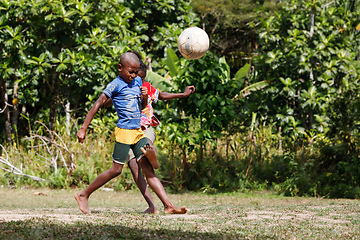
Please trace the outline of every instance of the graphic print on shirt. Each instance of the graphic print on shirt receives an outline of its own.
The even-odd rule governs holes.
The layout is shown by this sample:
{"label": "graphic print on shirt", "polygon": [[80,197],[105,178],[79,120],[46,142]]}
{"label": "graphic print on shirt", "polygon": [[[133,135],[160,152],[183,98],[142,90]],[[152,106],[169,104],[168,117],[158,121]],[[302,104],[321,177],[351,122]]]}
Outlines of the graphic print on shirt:
{"label": "graphic print on shirt", "polygon": [[126,109],[129,113],[128,117],[134,119],[139,118],[140,109],[139,108],[139,101],[137,97],[138,96],[134,97],[134,95],[131,95],[127,94],[129,95],[125,95],[124,99],[127,101],[126,108]]}
{"label": "graphic print on shirt", "polygon": [[109,83],[107,87],[105,88],[109,91],[108,92],[112,93],[115,89],[115,87],[116,87],[114,83]]}

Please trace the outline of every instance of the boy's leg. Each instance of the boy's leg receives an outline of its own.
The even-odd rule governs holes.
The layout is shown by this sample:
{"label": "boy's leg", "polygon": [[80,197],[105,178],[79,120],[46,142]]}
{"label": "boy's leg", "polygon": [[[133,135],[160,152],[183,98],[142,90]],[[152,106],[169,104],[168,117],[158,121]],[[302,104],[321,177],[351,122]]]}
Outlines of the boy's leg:
{"label": "boy's leg", "polygon": [[[142,156],[140,160],[138,161],[140,166],[143,171],[150,186],[160,199],[162,202],[164,206],[164,212],[167,213],[186,213],[187,211],[188,210],[184,206],[180,208],[172,204],[167,195],[160,181],[156,176],[154,172],[153,168],[146,156]],[[147,151],[151,148],[148,144],[149,141],[152,146],[153,144],[151,140],[148,136],[146,140],[146,138],[140,139],[138,143],[134,145],[132,149],[137,159],[138,157],[142,155],[142,151],[141,148],[145,148],[143,150]]]}
{"label": "boy's leg", "polygon": [[115,142],[114,150],[113,155],[113,162],[112,167],[108,170],[102,173],[92,182],[90,184],[87,188],[74,196],[77,201],[80,209],[83,213],[87,214],[91,213],[91,212],[88,206],[88,199],[91,194],[96,190],[105,184],[113,178],[121,174],[123,166],[126,160],[127,152],[128,154],[131,145],[124,144],[117,142]]}
{"label": "boy's leg", "polygon": [[75,195],[75,199],[77,200],[80,210],[84,213],[87,214],[91,213],[91,212],[88,206],[88,199],[91,194],[96,190],[105,184],[112,179],[121,174],[123,166],[123,164],[121,164],[113,162],[113,163],[112,167],[108,170],[104,172],[103,172],[92,182],[90,184],[87,188],[80,192]]}
{"label": "boy's leg", "polygon": [[[187,210],[185,206],[181,207],[181,208],[176,206],[172,204],[166,193],[164,188],[160,181],[155,174],[152,166],[146,157],[144,157],[139,160],[139,164],[150,186],[162,202],[164,206],[164,212],[166,213],[179,214],[183,214],[187,212]],[[146,149],[150,147],[145,147],[145,151]],[[151,140],[148,141],[151,142]]]}
{"label": "boy's leg", "polygon": [[133,178],[135,182],[142,194],[149,206],[150,207],[143,212],[144,213],[151,213],[158,214],[159,212],[155,205],[146,182],[142,174],[136,158],[133,158],[129,160],[128,164],[133,176]]}

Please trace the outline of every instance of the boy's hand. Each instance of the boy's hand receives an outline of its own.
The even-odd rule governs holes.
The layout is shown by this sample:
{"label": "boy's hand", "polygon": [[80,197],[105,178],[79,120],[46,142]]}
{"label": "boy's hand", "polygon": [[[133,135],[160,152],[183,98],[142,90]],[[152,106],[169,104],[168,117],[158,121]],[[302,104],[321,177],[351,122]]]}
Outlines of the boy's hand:
{"label": "boy's hand", "polygon": [[143,98],[147,99],[148,97],[148,89],[146,87],[142,86],[140,86],[141,94]]}
{"label": "boy's hand", "polygon": [[184,93],[187,97],[188,96],[194,92],[195,92],[195,87],[193,86],[187,86],[185,89]]}
{"label": "boy's hand", "polygon": [[142,109],[141,110],[145,109],[147,107],[148,101],[148,90],[147,88],[143,86],[139,86],[141,91],[141,101],[142,99],[141,107]]}
{"label": "boy's hand", "polygon": [[82,128],[78,131],[77,135],[78,139],[78,142],[83,143],[85,138],[86,132],[86,130]]}

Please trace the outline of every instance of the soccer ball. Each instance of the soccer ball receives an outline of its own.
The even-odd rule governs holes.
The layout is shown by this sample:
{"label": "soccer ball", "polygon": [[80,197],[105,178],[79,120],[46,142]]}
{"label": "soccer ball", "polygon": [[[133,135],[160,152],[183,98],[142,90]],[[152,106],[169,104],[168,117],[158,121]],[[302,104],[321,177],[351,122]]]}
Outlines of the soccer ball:
{"label": "soccer ball", "polygon": [[188,59],[198,59],[205,55],[209,47],[209,38],[206,32],[203,30],[197,27],[191,27],[186,29],[180,34],[180,35],[178,39],[178,48],[182,56],[183,56]]}

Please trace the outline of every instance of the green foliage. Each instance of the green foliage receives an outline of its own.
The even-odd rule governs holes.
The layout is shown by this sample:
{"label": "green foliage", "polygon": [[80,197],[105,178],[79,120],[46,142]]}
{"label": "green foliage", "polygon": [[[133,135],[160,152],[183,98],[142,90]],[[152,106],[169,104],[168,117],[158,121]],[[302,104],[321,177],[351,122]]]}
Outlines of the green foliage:
{"label": "green foliage", "polygon": [[[190,136],[187,145],[182,145],[182,143],[174,140],[175,132],[180,131],[173,125],[174,131],[169,131],[168,124],[166,128],[162,127],[156,143],[160,156],[160,176],[166,183],[170,183],[171,189],[177,191],[183,188],[196,191],[201,191],[209,193],[228,191],[239,191],[244,192],[252,190],[263,190],[268,186],[267,177],[272,175],[272,169],[268,167],[266,171],[263,170],[270,164],[275,149],[260,142],[257,148],[263,148],[264,150],[254,150],[249,141],[247,136],[240,134],[229,136],[225,136],[217,141],[216,147],[210,142],[204,143],[205,154],[202,160],[200,160],[195,148],[191,148],[190,144],[196,140],[191,134]],[[264,142],[270,142],[267,135],[259,132],[259,136],[262,136]],[[192,126],[187,129],[190,130],[197,124],[190,122],[183,126]],[[247,173],[245,172],[248,167],[252,169]]]}
{"label": "green foliage", "polygon": [[192,6],[203,15],[209,14],[214,17],[218,15],[220,27],[224,27],[239,28],[245,25],[250,22],[256,22],[257,19],[265,15],[267,11],[277,8],[275,1],[262,1],[240,0],[226,1],[228,0],[210,0],[205,2],[196,0],[192,2]]}
{"label": "green foliage", "polygon": [[[343,177],[359,167],[349,160],[357,157],[358,148],[357,129],[359,115],[358,92],[360,71],[359,58],[359,32],[356,27],[359,22],[358,8],[350,1],[319,1],[308,2],[293,1],[291,5],[285,4],[282,9],[273,16],[263,20],[260,31],[261,52],[254,62],[257,76],[259,80],[266,79],[269,84],[267,88],[249,96],[248,100],[258,102],[257,106],[247,105],[251,111],[257,111],[262,118],[275,123],[285,136],[284,143],[288,144],[285,157],[287,161],[283,163],[281,167],[271,166],[277,173],[279,191],[289,195],[296,195],[349,196],[356,197],[356,191],[349,194],[348,187],[357,189],[357,184],[351,179]],[[306,154],[302,157],[301,148]],[[332,149],[332,153],[324,154]],[[274,156],[274,163],[278,162]],[[307,139],[307,145],[303,140]],[[327,188],[327,192],[322,191]]]}
{"label": "green foliage", "polygon": [[259,24],[259,19],[263,18],[268,15],[273,14],[272,11],[279,9],[282,5],[281,1],[268,0],[266,1],[240,0],[210,0],[208,1],[194,0],[190,2],[194,9],[201,17],[204,30],[208,33],[211,40],[210,49],[211,51],[219,56],[224,56],[228,62],[232,71],[236,71],[241,66],[248,62],[254,55],[254,51],[258,46],[257,39],[258,37],[257,30],[251,27]]}
{"label": "green foliage", "polygon": [[171,88],[171,85],[168,80],[155,72],[151,71],[147,71],[147,73],[146,80],[150,82],[154,87],[162,91],[169,92]]}
{"label": "green foliage", "polygon": [[200,120],[202,129],[213,132],[217,135],[225,128],[225,130],[234,117],[234,110],[232,102],[232,99],[239,93],[242,86],[242,82],[235,78],[235,79],[228,78],[226,74],[228,70],[228,65],[219,59],[209,51],[205,56],[198,60],[189,60],[182,58],[180,59],[178,68],[177,75],[173,76],[172,80],[175,84],[174,91],[179,91],[189,85],[194,85],[196,90],[194,94],[183,100],[173,102],[177,108],[184,111],[187,116],[192,116]]}
{"label": "green foliage", "polygon": [[[281,172],[277,172],[277,176],[280,182],[275,188],[280,193],[290,196],[298,195],[303,196],[305,195],[318,197],[318,196],[334,198],[359,198],[359,183],[357,178],[360,166],[357,160],[356,151],[358,154],[359,148],[352,152],[354,155],[348,155],[346,151],[346,146],[338,145],[334,146],[333,143],[329,143],[319,142],[318,149],[318,154],[310,156],[306,161],[302,161],[298,156],[295,156],[289,160],[292,165],[287,162],[283,163]],[[285,181],[282,179],[285,177]]]}
{"label": "green foliage", "polygon": [[[244,192],[273,188],[280,194],[288,196],[307,196],[339,198],[359,198],[359,183],[357,177],[360,173],[360,166],[357,160],[360,153],[357,135],[352,136],[348,144],[329,141],[323,135],[312,139],[313,143],[309,145],[294,145],[292,141],[284,141],[280,133],[274,132],[274,128],[260,125],[254,117],[251,132],[225,135],[217,140],[215,146],[209,141],[203,146],[205,154],[201,162],[195,146],[199,144],[194,131],[199,126],[199,122],[188,121],[182,121],[161,126],[156,143],[159,156],[160,168],[156,173],[164,184],[173,192],[188,190],[211,193],[235,191]],[[113,148],[113,142],[105,132],[88,134],[86,141],[83,145],[76,142],[74,137],[68,138],[61,134],[70,152],[74,154],[74,167],[69,173],[59,160],[57,171],[52,167],[46,164],[43,157],[47,157],[47,150],[40,148],[36,150],[37,141],[29,141],[17,148],[13,146],[7,148],[12,163],[26,174],[46,179],[46,181],[36,181],[28,177],[0,171],[0,183],[5,186],[20,188],[24,186],[47,187],[58,189],[78,187],[85,187],[101,173],[111,167],[111,155]],[[105,186],[119,191],[135,188],[129,168],[125,167],[122,174]],[[35,133],[41,135],[47,134],[45,129],[40,127]]]}
{"label": "green foliage", "polygon": [[339,93],[333,95],[330,102],[327,114],[329,121],[329,130],[326,134],[332,139],[337,140],[343,143],[348,146],[350,153],[352,148],[356,147],[357,145],[353,143],[354,139],[357,139],[359,129],[360,103],[360,89],[357,83],[352,83],[350,88],[343,88],[343,92]]}
{"label": "green foliage", "polygon": [[[0,29],[1,33],[0,44],[2,50],[0,57],[3,63],[0,67],[0,74],[6,82],[10,99],[17,97],[15,93],[19,95],[19,104],[35,109],[35,114],[30,117],[46,119],[49,123],[50,128],[54,129],[57,113],[61,109],[63,109],[62,102],[70,102],[74,108],[78,108],[80,104],[87,101],[87,95],[93,96],[99,94],[99,89],[94,90],[95,86],[102,88],[110,81],[116,77],[117,71],[116,65],[121,54],[131,48],[135,50],[141,50],[142,42],[148,38],[135,29],[130,29],[129,21],[135,17],[132,11],[117,1],[101,1],[97,4],[93,4],[83,1],[51,1],[37,0],[32,2],[14,1],[1,1],[0,11],[2,18]],[[46,116],[42,116],[38,109],[45,109]],[[16,124],[16,114],[12,124]]]}
{"label": "green foliage", "polygon": [[130,22],[131,27],[137,29],[141,26],[141,32],[149,38],[149,41],[143,43],[148,55],[154,60],[152,63],[155,68],[163,75],[165,74],[162,63],[160,60],[164,55],[166,48],[170,48],[177,49],[177,41],[178,37],[184,29],[190,26],[195,26],[199,25],[199,16],[193,12],[192,8],[188,1],[178,0],[179,1],[169,0],[158,1],[144,0],[132,0],[130,1],[124,1],[124,5],[128,7],[135,14],[137,21]]}
{"label": "green foliage", "polygon": [[246,169],[246,161],[235,161],[232,159],[227,159],[219,155],[206,156],[203,161],[197,161],[191,164],[188,171],[185,176],[187,176],[185,180],[187,189],[192,190],[200,190],[209,193],[236,191],[245,192],[253,190],[263,190],[267,188],[267,181],[260,183],[257,181],[253,181],[245,176],[245,171],[240,169]]}
{"label": "green foliage", "polygon": [[[6,147],[14,164],[26,174],[48,179],[42,183],[31,178],[0,171],[0,183],[9,186],[31,185],[37,187],[66,188],[86,185],[100,173],[110,167],[112,146],[111,136],[116,119],[113,109],[101,110],[92,121],[85,147],[76,143],[77,123],[72,125],[70,136],[64,123],[65,104],[70,101],[72,122],[81,121],[83,115],[97,98],[106,84],[116,76],[116,64],[121,53],[131,49],[145,53],[156,72],[149,71],[148,77],[155,87],[171,92],[182,92],[187,85],[194,85],[197,91],[188,98],[159,104],[155,110],[162,122],[159,128],[160,177],[174,191],[189,189],[207,192],[256,190],[273,187],[282,194],[293,196],[299,195],[359,198],[359,165],[357,161],[359,154],[359,120],[360,32],[359,5],[357,1],[318,0],[307,2],[296,0],[274,6],[274,1],[194,1],[192,6],[187,1],[102,1],[94,3],[83,1],[14,1],[0,0],[0,90],[1,112],[6,105],[10,110],[0,122],[11,130],[12,142]],[[211,37],[211,51],[198,61],[180,58],[176,48],[178,36],[185,27],[202,24]],[[44,136],[58,142],[61,137],[74,155],[74,168],[68,168],[58,157],[55,167],[44,163],[44,158],[56,157],[55,144],[46,149],[39,140],[21,138],[31,133]],[[133,188],[130,172],[125,170],[118,180],[107,185],[117,190]],[[35,120],[40,119],[61,135],[56,136]],[[5,141],[4,128],[0,128],[0,142]],[[268,16],[269,10],[282,7]],[[69,154],[65,155],[65,162],[70,161]],[[259,50],[255,55],[252,51],[255,47]],[[255,59],[241,59],[256,55]],[[191,7],[196,6],[197,16]]]}
{"label": "green foliage", "polygon": [[[67,177],[67,173],[66,169],[62,168],[61,168],[55,173],[50,170],[48,176],[48,181],[47,185],[49,188],[56,189],[65,189],[69,187],[70,185]],[[46,174],[45,176],[42,177],[46,177]]]}
{"label": "green foliage", "polygon": [[172,76],[176,76],[178,71],[177,72],[177,68],[176,64],[179,60],[179,59],[174,51],[170,48],[168,48],[167,51],[166,59],[165,61],[166,65],[169,69]]}
{"label": "green foliage", "polygon": [[344,90],[359,81],[359,65],[357,60],[359,56],[359,32],[354,28],[358,23],[356,9],[352,12],[345,11],[345,4],[336,4],[329,1],[318,0],[310,2],[295,1],[291,4],[287,4],[274,16],[264,19],[261,25],[259,37],[261,46],[259,54],[254,63],[260,79],[266,79],[270,85],[262,93],[257,101],[262,103],[258,109],[265,116],[275,120],[284,128],[291,128],[290,134],[303,134],[303,130],[316,129],[321,132],[326,132],[329,119],[326,114],[329,108],[329,102],[333,95],[339,93],[344,93]]}
{"label": "green foliage", "polygon": [[[23,171],[21,173],[44,179],[46,181],[37,181],[27,176],[22,176],[0,170],[0,183],[10,187],[21,187],[25,185],[36,187],[48,187],[54,189],[64,189],[78,187],[85,187],[97,177],[103,171],[110,169],[112,162],[113,141],[107,131],[90,133],[88,134],[84,144],[77,143],[76,134],[75,130],[69,138],[64,128],[57,126],[57,130],[62,128],[63,132],[56,133],[56,138],[53,139],[53,145],[47,146],[44,141],[39,138],[34,138],[22,139],[22,144],[18,146],[10,146],[6,148],[11,164]],[[124,168],[123,173],[118,178],[111,181],[105,186],[118,190],[129,189],[133,186],[131,174],[129,168]],[[40,124],[38,128],[34,127],[33,131],[30,136],[41,136],[48,139],[53,137],[44,126]],[[59,142],[63,142],[65,147],[60,148],[61,153],[54,146],[61,143]],[[64,150],[67,148],[71,156],[73,156],[73,163],[69,157],[68,152]],[[50,160],[57,159],[55,167]],[[8,168],[0,162],[0,167]],[[67,165],[60,159],[63,157]]]}

